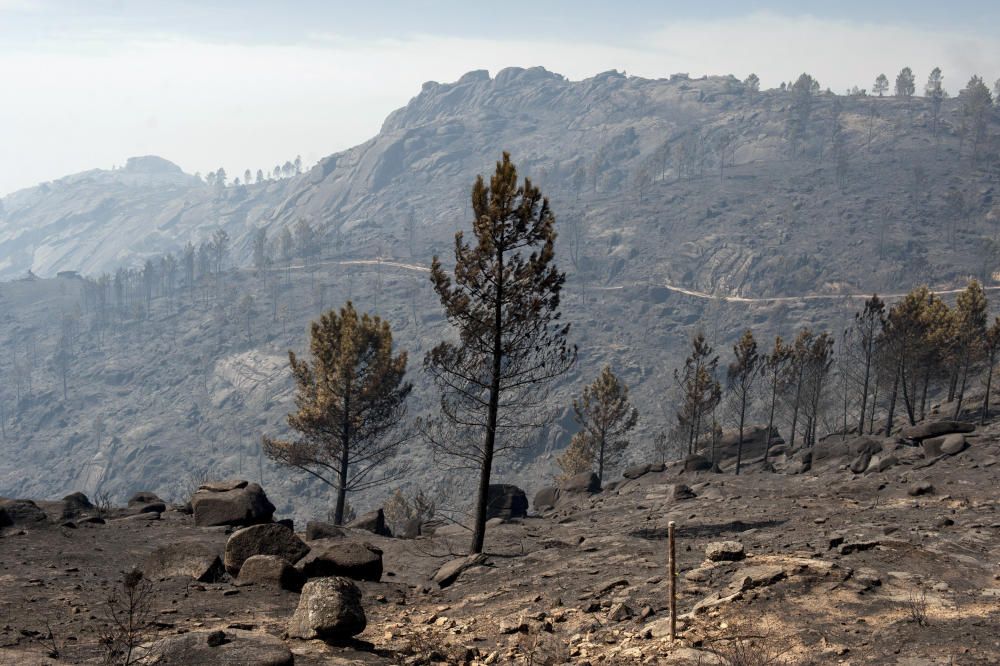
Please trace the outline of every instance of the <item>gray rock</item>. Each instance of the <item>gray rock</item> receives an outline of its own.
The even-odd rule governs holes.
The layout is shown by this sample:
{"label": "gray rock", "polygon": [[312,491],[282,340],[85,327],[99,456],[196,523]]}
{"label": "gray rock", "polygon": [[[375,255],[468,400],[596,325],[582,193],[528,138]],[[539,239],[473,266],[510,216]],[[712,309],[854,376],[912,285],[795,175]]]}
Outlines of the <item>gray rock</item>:
{"label": "gray rock", "polygon": [[699,454],[691,454],[684,459],[684,463],[683,472],[694,472],[709,471],[713,469],[713,463],[708,459],[706,457]]}
{"label": "gray rock", "polygon": [[306,539],[311,541],[313,540],[333,538],[344,538],[346,534],[344,530],[330,523],[319,521],[308,521],[306,527]]}
{"label": "gray rock", "polygon": [[248,487],[249,482],[245,480],[233,479],[225,480],[209,481],[199,486],[199,490],[204,490],[212,492],[224,492]]}
{"label": "gray rock", "polygon": [[910,496],[920,496],[934,493],[934,487],[929,481],[922,481],[910,485],[907,492]]}
{"label": "gray rock", "polygon": [[735,541],[725,541],[723,542],[714,542],[707,545],[705,550],[706,558],[711,561],[736,561],[744,559],[745,553],[743,544]]}
{"label": "gray rock", "polygon": [[750,566],[744,567],[735,573],[732,579],[731,587],[743,591],[754,588],[768,586],[785,578],[786,575],[782,567],[771,565],[763,565],[759,566]]}
{"label": "gray rock", "polygon": [[560,488],[553,486],[543,488],[536,493],[534,497],[534,506],[536,511],[542,511],[551,509],[555,507],[558,501],[560,493]]}
{"label": "gray rock", "polygon": [[189,577],[200,582],[216,582],[222,579],[225,571],[219,554],[213,546],[198,542],[187,542],[181,541],[158,547],[146,558],[142,566],[143,573],[148,578]]}
{"label": "gray rock", "polygon": [[62,518],[72,518],[86,512],[94,509],[94,505],[89,500],[85,494],[81,492],[74,492],[62,498],[63,506]]}
{"label": "gray rock", "polygon": [[341,576],[358,580],[379,581],[383,570],[382,551],[369,543],[322,541],[314,544],[311,551],[296,565],[308,579],[333,576]]}
{"label": "gray rock", "polygon": [[967,446],[967,441],[964,435],[959,433],[955,433],[946,436],[941,445],[941,453],[949,455],[954,455],[964,450]]}
{"label": "gray rock", "polygon": [[873,549],[878,546],[880,542],[876,540],[869,540],[865,541],[854,541],[840,544],[838,551],[841,555],[848,555],[856,552],[860,552]]}
{"label": "gray rock", "polygon": [[277,555],[292,563],[299,562],[311,549],[290,530],[284,526],[276,524],[265,524],[247,527],[234,532],[227,541],[225,550],[224,563],[227,572],[234,576],[238,574],[244,561],[255,555]]}
{"label": "gray rock", "polygon": [[412,518],[404,521],[401,525],[397,526],[397,530],[396,537],[404,539],[413,539],[422,535],[422,521],[418,518]]}
{"label": "gray rock", "polygon": [[0,505],[0,528],[7,527],[13,525],[13,521],[6,511],[7,510]]}
{"label": "gray rock", "polygon": [[288,633],[291,637],[307,639],[340,640],[349,638],[363,632],[367,625],[365,613],[361,603],[361,592],[352,581],[340,577],[327,577],[308,581],[303,587],[298,606],[288,624]]}
{"label": "gray rock", "polygon": [[649,473],[651,467],[647,464],[630,467],[624,470],[623,475],[624,478],[632,480],[637,479]]}
{"label": "gray rock", "polygon": [[155,664],[166,666],[187,666],[206,664],[230,664],[244,666],[294,666],[294,657],[282,640],[269,634],[230,629],[222,631],[198,631],[165,638],[157,642]]}
{"label": "gray rock", "polygon": [[494,518],[501,518],[507,520],[514,518],[522,518],[527,516],[528,502],[525,492],[516,486],[508,484],[491,484],[488,489],[487,514],[487,519]]}
{"label": "gray rock", "polygon": [[[271,522],[275,508],[268,500],[263,490],[258,484],[241,481],[206,483],[190,498],[197,526],[215,526],[224,525],[245,526]],[[226,488],[219,491],[213,488]]]}
{"label": "gray rock", "polygon": [[380,536],[392,537],[391,531],[386,525],[383,509],[379,509],[363,514],[347,524],[348,528],[364,530]]}
{"label": "gray rock", "polygon": [[912,426],[907,426],[902,429],[901,434],[904,438],[915,440],[923,440],[929,438],[955,433],[966,433],[975,431],[975,424],[948,420],[934,422],[923,423]]}
{"label": "gray rock", "polygon": [[688,486],[684,484],[675,484],[670,487],[670,496],[673,501],[680,501],[692,499],[697,497],[696,493]]}
{"label": "gray rock", "polygon": [[154,493],[147,491],[140,491],[133,494],[128,500],[127,505],[131,507],[157,503],[163,503],[163,500]]}
{"label": "gray rock", "polygon": [[0,508],[4,509],[10,521],[16,525],[22,525],[36,523],[43,523],[48,521],[48,516],[34,501],[22,499],[0,500]]}
{"label": "gray rock", "polygon": [[856,474],[860,474],[864,472],[868,469],[871,459],[871,453],[866,451],[859,454],[850,465],[850,471]]}
{"label": "gray rock", "polygon": [[303,574],[284,558],[276,555],[255,555],[246,559],[240,569],[238,579],[238,584],[247,584],[251,583],[268,587],[273,587],[296,592],[301,591],[304,581]]}
{"label": "gray rock", "polygon": [[600,480],[596,474],[592,472],[585,472],[565,479],[559,485],[560,494],[567,493],[595,493],[600,492],[601,488]]}
{"label": "gray rock", "polygon": [[483,554],[479,553],[463,557],[454,559],[442,565],[434,575],[432,580],[442,588],[446,588],[454,583],[464,571],[471,567],[483,565],[487,559]]}
{"label": "gray rock", "polygon": [[162,513],[166,511],[166,505],[162,502],[152,502],[154,503],[135,505],[131,505],[130,508],[134,513]]}

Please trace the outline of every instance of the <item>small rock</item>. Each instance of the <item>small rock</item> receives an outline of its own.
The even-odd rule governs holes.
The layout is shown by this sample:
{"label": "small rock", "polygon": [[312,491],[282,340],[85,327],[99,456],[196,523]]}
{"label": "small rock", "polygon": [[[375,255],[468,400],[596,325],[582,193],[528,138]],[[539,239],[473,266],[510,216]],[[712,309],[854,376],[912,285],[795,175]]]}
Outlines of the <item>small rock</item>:
{"label": "small rock", "polygon": [[923,481],[912,484],[907,491],[908,495],[913,496],[921,496],[935,493],[934,492],[934,487],[929,481]]}

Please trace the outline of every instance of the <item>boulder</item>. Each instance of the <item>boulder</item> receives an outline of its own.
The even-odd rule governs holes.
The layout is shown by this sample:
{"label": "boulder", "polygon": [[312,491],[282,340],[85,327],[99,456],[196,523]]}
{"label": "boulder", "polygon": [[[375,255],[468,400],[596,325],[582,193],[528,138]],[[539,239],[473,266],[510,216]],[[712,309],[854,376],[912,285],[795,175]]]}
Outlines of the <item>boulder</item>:
{"label": "boulder", "polygon": [[872,456],[882,451],[883,447],[880,440],[869,437],[857,437],[846,442],[850,454],[856,456],[865,454]]}
{"label": "boulder", "polygon": [[595,493],[600,492],[601,488],[600,480],[596,474],[592,472],[584,472],[563,480],[559,485],[559,493]]}
{"label": "boulder", "polygon": [[745,558],[745,552],[743,544],[733,541],[725,541],[709,543],[706,547],[705,553],[708,560],[717,562],[722,561],[738,561]]}
{"label": "boulder", "polygon": [[910,485],[907,491],[908,495],[913,496],[920,496],[934,493],[934,487],[929,481],[922,481]]}
{"label": "boulder", "polygon": [[[771,429],[769,438],[769,432],[766,426],[750,426],[743,429],[742,459],[746,460],[750,458],[763,456],[769,440],[774,444],[784,444],[776,429]],[[716,444],[718,459],[723,460],[737,457],[739,445],[739,428],[724,431]]]}
{"label": "boulder", "polygon": [[631,467],[624,470],[623,475],[624,478],[631,480],[637,479],[649,473],[651,465],[645,464]]}
{"label": "boulder", "polygon": [[163,503],[163,500],[154,493],[147,491],[140,491],[133,494],[129,499],[127,505],[131,507],[139,506],[157,503]]}
{"label": "boulder", "polygon": [[9,519],[13,524],[20,525],[34,523],[42,523],[48,521],[48,515],[34,501],[24,499],[0,500],[0,508],[4,509]]}
{"label": "boulder", "polygon": [[344,640],[363,632],[367,625],[365,613],[361,603],[361,592],[352,581],[339,577],[326,577],[307,582],[303,587],[297,608],[289,621],[287,630],[290,637],[306,639]]}
{"label": "boulder", "polygon": [[964,435],[960,433],[955,433],[945,436],[941,445],[941,454],[954,455],[964,450],[967,446],[967,441]]}
{"label": "boulder", "polygon": [[237,664],[249,666],[293,666],[294,658],[291,652],[281,639],[266,633],[259,633],[228,628],[224,630],[191,632],[165,638],[156,643],[154,662],[159,666],[188,666],[196,664]]}
{"label": "boulder", "polygon": [[869,468],[869,471],[872,471],[881,473],[899,464],[898,458],[890,453],[888,455],[880,456],[874,469]]}
{"label": "boulder", "polygon": [[851,452],[849,444],[838,436],[834,435],[825,438],[818,441],[811,449],[813,461],[818,462],[830,459],[839,459],[847,457]]}
{"label": "boulder", "polygon": [[404,539],[413,539],[422,535],[422,521],[418,518],[411,518],[404,521],[401,525],[397,526],[397,530],[396,537]]}
{"label": "boulder", "polygon": [[695,472],[708,471],[713,469],[713,463],[707,458],[700,454],[690,454],[684,460],[683,472]]}
{"label": "boulder", "polygon": [[349,522],[346,527],[354,529],[364,530],[380,536],[392,537],[391,531],[386,525],[383,509],[379,509],[366,513]]}
{"label": "boulder", "polygon": [[536,511],[541,511],[553,509],[558,501],[560,489],[554,486],[544,487],[535,494],[534,499],[534,504]]}
{"label": "boulder", "polygon": [[675,484],[670,487],[670,496],[673,501],[681,501],[695,498],[697,496],[693,490],[688,486],[684,484]]}
{"label": "boulder", "polygon": [[308,554],[296,565],[308,579],[332,576],[341,576],[358,580],[379,581],[383,570],[382,551],[373,545],[367,543],[326,541],[315,544]]}
{"label": "boulder", "polygon": [[196,526],[215,526],[224,525],[245,526],[271,522],[275,508],[268,500],[263,490],[258,484],[241,481],[206,483],[192,496],[191,500]]}
{"label": "boulder", "polygon": [[142,569],[145,576],[150,579],[174,577],[189,577],[200,582],[216,582],[222,579],[225,569],[217,551],[214,547],[200,542],[189,542],[181,541],[158,547],[144,561]]}
{"label": "boulder", "polygon": [[773,565],[761,565],[759,566],[750,566],[744,567],[735,573],[732,578],[731,587],[743,591],[758,587],[768,586],[785,578],[786,574],[782,567]]}
{"label": "boulder", "polygon": [[74,492],[62,498],[63,505],[62,518],[73,518],[83,513],[94,509],[94,505],[89,500],[85,494],[81,492]]}
{"label": "boulder", "polygon": [[330,523],[319,521],[308,521],[306,527],[306,539],[311,541],[313,540],[333,538],[343,538],[346,534],[344,530]]}
{"label": "boulder", "polygon": [[920,443],[924,458],[930,459],[939,457],[942,454],[941,447],[945,439],[946,438],[943,436],[924,439]]}
{"label": "boulder", "polygon": [[269,587],[273,587],[296,592],[300,591],[304,582],[304,578],[301,572],[295,568],[285,558],[275,555],[255,555],[246,559],[240,569],[237,584],[254,584]]}
{"label": "boulder", "polygon": [[464,571],[471,567],[476,566],[483,565],[486,559],[483,554],[479,553],[463,557],[457,558],[450,561],[441,566],[434,575],[432,579],[441,588],[446,588],[455,582]]}
{"label": "boulder", "polygon": [[276,524],[263,524],[247,527],[236,531],[229,538],[225,546],[224,564],[227,572],[234,576],[238,574],[244,561],[255,555],[274,555],[279,556],[292,563],[299,561],[310,551],[309,547],[290,530],[284,526]]}
{"label": "boulder", "polygon": [[859,454],[850,465],[850,471],[856,474],[860,474],[864,472],[868,469],[871,459],[871,454],[867,451]]}
{"label": "boulder", "polygon": [[245,488],[249,485],[249,481],[236,479],[228,479],[230,480],[207,481],[199,486],[199,490],[204,490],[212,492],[223,492]]}
{"label": "boulder", "polygon": [[161,502],[152,502],[154,503],[136,505],[130,506],[130,510],[134,513],[162,513],[167,510],[165,503]]}
{"label": "boulder", "polygon": [[913,440],[919,441],[930,438],[953,433],[967,433],[975,431],[975,425],[971,423],[947,420],[925,423],[904,427],[901,432],[902,437]]}
{"label": "boulder", "polygon": [[514,518],[522,518],[527,516],[528,502],[525,492],[516,486],[508,484],[491,484],[488,489],[487,511],[486,515],[487,519],[494,518],[500,518],[507,520]]}

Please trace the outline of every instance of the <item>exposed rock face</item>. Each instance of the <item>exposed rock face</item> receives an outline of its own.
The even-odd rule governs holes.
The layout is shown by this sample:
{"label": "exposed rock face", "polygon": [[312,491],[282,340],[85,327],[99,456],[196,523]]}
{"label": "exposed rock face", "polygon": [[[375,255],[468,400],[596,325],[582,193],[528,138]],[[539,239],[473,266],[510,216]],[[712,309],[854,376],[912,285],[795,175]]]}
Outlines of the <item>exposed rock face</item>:
{"label": "exposed rock face", "polygon": [[571,477],[560,483],[559,488],[560,493],[595,493],[600,492],[601,488],[600,480],[595,472],[585,472]]}
{"label": "exposed rock face", "polygon": [[221,631],[198,631],[165,638],[157,644],[155,664],[167,666],[192,666],[198,664],[237,664],[249,666],[293,666],[294,658],[288,647],[278,638],[268,634],[232,629]]}
{"label": "exposed rock face", "polygon": [[507,484],[491,484],[488,490],[487,519],[494,518],[509,519],[527,517],[528,501],[525,492],[516,486]]}
{"label": "exposed rock face", "polygon": [[380,508],[369,512],[358,517],[346,525],[348,528],[364,530],[380,536],[392,537],[391,532],[386,525],[383,509]]}
{"label": "exposed rock face", "polygon": [[312,540],[332,538],[343,538],[345,534],[344,530],[330,523],[318,521],[308,521],[306,527],[306,539],[312,541]]}
{"label": "exposed rock face", "polygon": [[705,550],[706,558],[711,561],[736,561],[744,559],[745,553],[743,544],[733,541],[725,541],[723,542],[714,542],[707,545]]}
{"label": "exposed rock face", "polygon": [[933,422],[923,423],[912,426],[907,426],[902,429],[901,434],[904,438],[916,440],[920,441],[928,438],[955,433],[967,433],[975,431],[975,425],[971,423],[947,420]]}
{"label": "exposed rock face", "polygon": [[4,509],[9,520],[14,524],[19,525],[35,523],[43,523],[48,521],[48,516],[33,500],[16,499],[14,500],[0,500],[0,508]]}
{"label": "exposed rock face", "polygon": [[[773,444],[783,443],[782,439],[775,428],[770,431],[770,437],[766,426],[750,426],[743,429],[742,456],[744,460],[749,458],[763,456],[769,441]],[[739,433],[738,429],[724,431],[717,444],[716,450],[719,460],[736,459],[739,444]]]}
{"label": "exposed rock face", "polygon": [[443,588],[450,586],[457,580],[463,572],[471,567],[481,565],[486,562],[486,557],[480,553],[454,559],[446,563],[440,567],[433,577],[433,581]]}
{"label": "exposed rock face", "polygon": [[196,525],[201,526],[236,525],[253,525],[271,522],[275,508],[268,500],[262,488],[257,484],[243,481],[215,482],[202,485],[191,499]]}
{"label": "exposed rock face", "polygon": [[291,637],[307,639],[340,640],[349,638],[363,632],[368,623],[361,602],[361,592],[352,581],[339,577],[326,577],[307,582],[302,589],[299,604],[288,624],[288,633]]}
{"label": "exposed rock face", "polygon": [[197,542],[180,542],[159,547],[150,554],[143,563],[142,569],[145,575],[150,579],[173,577],[190,577],[200,582],[215,582],[223,578],[225,569],[217,551],[213,547]]}
{"label": "exposed rock face", "polygon": [[245,584],[251,583],[293,591],[300,591],[305,580],[302,573],[296,569],[285,558],[274,555],[254,555],[244,561],[239,571],[238,584]]}
{"label": "exposed rock face", "polygon": [[229,538],[226,545],[224,560],[226,571],[234,576],[238,574],[245,560],[255,555],[274,555],[279,556],[292,563],[299,562],[311,549],[290,530],[284,526],[276,524],[262,524],[244,528],[233,533]]}
{"label": "exposed rock face", "polygon": [[383,569],[382,551],[374,546],[366,543],[325,541],[314,544],[309,553],[298,563],[298,567],[308,579],[332,576],[341,576],[358,580],[380,581]]}

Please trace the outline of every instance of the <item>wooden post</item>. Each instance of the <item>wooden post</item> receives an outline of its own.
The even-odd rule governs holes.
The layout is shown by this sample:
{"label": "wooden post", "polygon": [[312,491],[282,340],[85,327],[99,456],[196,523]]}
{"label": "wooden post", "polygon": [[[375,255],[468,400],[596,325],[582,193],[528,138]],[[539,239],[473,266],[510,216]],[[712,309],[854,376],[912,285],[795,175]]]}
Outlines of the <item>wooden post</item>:
{"label": "wooden post", "polygon": [[670,640],[674,642],[676,635],[676,572],[675,549],[675,522],[671,520],[668,524],[668,554],[669,586]]}

